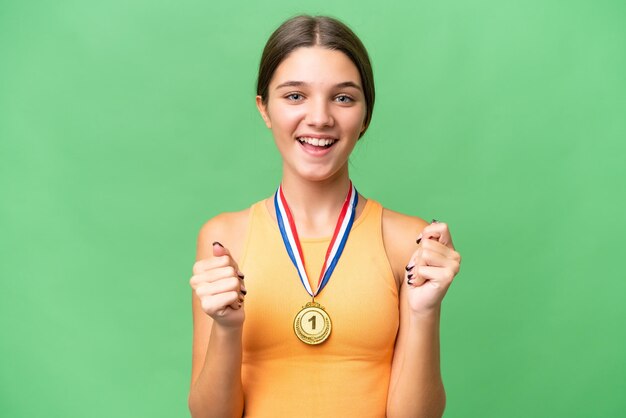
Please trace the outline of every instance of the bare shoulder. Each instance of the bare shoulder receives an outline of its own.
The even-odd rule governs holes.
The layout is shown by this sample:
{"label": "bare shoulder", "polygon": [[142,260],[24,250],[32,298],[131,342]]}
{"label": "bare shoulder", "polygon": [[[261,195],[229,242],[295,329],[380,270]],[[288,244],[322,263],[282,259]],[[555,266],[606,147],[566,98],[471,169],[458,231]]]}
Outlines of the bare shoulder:
{"label": "bare shoulder", "polygon": [[198,236],[197,249],[197,260],[208,258],[212,255],[212,243],[218,241],[229,250],[235,260],[239,259],[243,246],[249,222],[250,207],[243,210],[234,212],[226,212],[219,214],[205,222],[200,229]]}
{"label": "bare shoulder", "polygon": [[387,227],[390,231],[401,234],[403,233],[417,236],[426,225],[430,224],[422,218],[397,212],[387,208],[383,208],[383,226]]}
{"label": "bare shoulder", "polygon": [[382,219],[383,240],[385,248],[396,278],[399,285],[404,276],[404,268],[417,247],[416,239],[419,234],[429,223],[420,217],[408,215],[385,208],[383,208]]}

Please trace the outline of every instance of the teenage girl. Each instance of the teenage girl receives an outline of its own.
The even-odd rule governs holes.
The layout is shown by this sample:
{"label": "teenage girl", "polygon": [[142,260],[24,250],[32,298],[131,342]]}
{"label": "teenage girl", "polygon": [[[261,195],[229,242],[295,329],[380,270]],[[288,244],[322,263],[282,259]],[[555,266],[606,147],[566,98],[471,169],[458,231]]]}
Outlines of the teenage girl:
{"label": "teenage girl", "polygon": [[297,16],[283,23],[268,39],[259,68],[256,104],[267,127],[271,130],[282,159],[282,181],[274,194],[241,212],[223,213],[209,220],[200,230],[192,279],[193,351],[189,406],[192,417],[334,417],[441,417],[445,406],[445,393],[440,370],[439,326],[442,300],[459,269],[461,256],[455,251],[447,224],[396,213],[359,194],[349,178],[348,158],[370,125],[375,97],[372,71],[368,55],[359,38],[341,22],[329,17]]}

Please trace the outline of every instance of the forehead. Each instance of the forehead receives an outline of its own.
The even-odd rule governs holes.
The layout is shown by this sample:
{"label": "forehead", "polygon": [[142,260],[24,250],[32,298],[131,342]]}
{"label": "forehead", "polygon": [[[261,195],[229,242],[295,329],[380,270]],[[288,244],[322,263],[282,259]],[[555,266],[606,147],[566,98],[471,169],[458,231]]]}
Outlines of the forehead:
{"label": "forehead", "polygon": [[302,81],[309,84],[318,84],[322,85],[331,84],[336,84],[348,81],[351,81],[361,86],[360,75],[357,68],[344,52],[333,50],[317,46],[305,47],[298,48],[291,52],[279,65],[276,69],[270,84],[270,88],[287,81]]}

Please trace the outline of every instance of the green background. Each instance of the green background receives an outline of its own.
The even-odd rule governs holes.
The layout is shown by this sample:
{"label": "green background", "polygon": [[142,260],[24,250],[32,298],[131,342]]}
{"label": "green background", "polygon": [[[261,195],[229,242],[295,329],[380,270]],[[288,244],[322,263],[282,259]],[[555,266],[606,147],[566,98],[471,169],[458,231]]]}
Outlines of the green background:
{"label": "green background", "polygon": [[626,117],[626,4],[622,1],[369,1],[301,1],[245,2],[114,0],[103,1],[65,0],[31,2],[1,0],[0,11],[0,417],[185,417],[187,412],[192,330],[189,281],[199,227],[218,212],[242,209],[274,192],[280,178],[278,152],[254,105],[256,71],[265,40],[281,21],[298,13],[328,14],[346,21],[365,42],[373,62],[378,96],[371,127],[352,157],[351,174],[360,192],[397,211],[447,222],[464,264],[444,301],[442,324],[442,370],[448,398],[445,417],[618,417],[626,411],[626,283],[623,271],[624,203]]}

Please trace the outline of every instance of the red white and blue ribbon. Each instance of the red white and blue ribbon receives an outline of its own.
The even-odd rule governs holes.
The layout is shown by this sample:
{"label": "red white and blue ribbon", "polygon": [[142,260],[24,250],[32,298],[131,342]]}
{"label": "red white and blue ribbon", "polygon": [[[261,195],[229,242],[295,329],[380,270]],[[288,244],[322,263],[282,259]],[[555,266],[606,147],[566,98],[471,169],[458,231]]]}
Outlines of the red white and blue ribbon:
{"label": "red white and blue ribbon", "polygon": [[350,181],[350,189],[344,203],[336,225],[335,230],[325,257],[324,263],[321,270],[317,288],[315,292],[311,288],[305,266],[304,257],[294,220],[283,193],[281,183],[274,197],[274,201],[279,229],[290,258],[296,268],[303,286],[313,298],[318,295],[328,282],[342,253],[355,218],[355,211],[358,201],[358,193]]}

